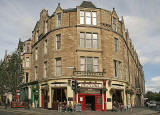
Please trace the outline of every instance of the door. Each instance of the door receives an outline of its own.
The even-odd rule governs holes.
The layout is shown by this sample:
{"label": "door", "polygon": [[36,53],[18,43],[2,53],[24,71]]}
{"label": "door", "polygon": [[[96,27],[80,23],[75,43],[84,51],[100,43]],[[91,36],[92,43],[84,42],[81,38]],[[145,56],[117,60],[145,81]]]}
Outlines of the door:
{"label": "door", "polygon": [[78,98],[78,103],[80,103],[82,107],[82,111],[85,111],[86,109],[86,102],[85,95],[79,95]]}
{"label": "door", "polygon": [[100,95],[96,95],[95,98],[95,111],[102,111],[102,96]]}

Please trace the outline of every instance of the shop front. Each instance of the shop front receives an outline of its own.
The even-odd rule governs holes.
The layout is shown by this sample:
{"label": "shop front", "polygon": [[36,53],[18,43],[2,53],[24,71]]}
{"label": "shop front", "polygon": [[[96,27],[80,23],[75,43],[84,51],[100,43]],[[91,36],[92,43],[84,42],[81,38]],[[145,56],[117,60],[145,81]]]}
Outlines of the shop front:
{"label": "shop front", "polygon": [[31,87],[31,100],[32,106],[33,108],[37,108],[39,104],[38,102],[39,98],[39,87],[38,83],[36,84],[32,84]]}
{"label": "shop front", "polygon": [[95,111],[99,111],[106,110],[106,106],[104,106],[106,100],[105,97],[106,99],[105,91],[103,89],[103,85],[102,83],[88,82],[80,82],[80,90],[78,94],[78,103],[80,103],[82,107],[82,111],[88,110]]}

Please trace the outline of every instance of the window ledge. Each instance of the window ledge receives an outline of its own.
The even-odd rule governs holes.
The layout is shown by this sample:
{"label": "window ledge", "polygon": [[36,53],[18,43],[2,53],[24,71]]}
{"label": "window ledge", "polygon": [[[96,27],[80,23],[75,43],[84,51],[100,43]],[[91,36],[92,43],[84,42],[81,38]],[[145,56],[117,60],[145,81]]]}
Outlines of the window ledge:
{"label": "window ledge", "polygon": [[104,52],[100,49],[93,49],[83,48],[79,48],[75,50],[77,51],[90,52],[101,52],[99,53]]}

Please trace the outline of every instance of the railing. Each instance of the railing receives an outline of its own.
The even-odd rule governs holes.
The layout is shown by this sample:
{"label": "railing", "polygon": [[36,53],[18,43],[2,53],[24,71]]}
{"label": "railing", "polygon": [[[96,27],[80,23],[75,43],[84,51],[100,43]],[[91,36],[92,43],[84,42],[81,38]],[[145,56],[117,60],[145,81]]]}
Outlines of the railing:
{"label": "railing", "polygon": [[88,77],[104,77],[105,72],[94,72],[80,71],[73,71],[73,75],[78,76],[82,76],[85,77],[83,76]]}

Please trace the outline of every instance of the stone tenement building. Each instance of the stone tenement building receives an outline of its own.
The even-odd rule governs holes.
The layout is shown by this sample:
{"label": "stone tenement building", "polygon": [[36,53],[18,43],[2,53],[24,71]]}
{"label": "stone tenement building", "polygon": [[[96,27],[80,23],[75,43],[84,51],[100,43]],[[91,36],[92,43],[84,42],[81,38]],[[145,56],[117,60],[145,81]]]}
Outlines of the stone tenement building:
{"label": "stone tenement building", "polygon": [[31,39],[27,39],[29,40],[25,40],[23,43],[20,39],[18,45],[17,52],[19,56],[22,60],[22,65],[24,74],[23,77],[24,75],[23,82],[24,84],[21,89],[20,100],[21,101],[26,101],[26,99],[31,99],[31,88],[29,84],[31,83],[30,77],[31,75]]}
{"label": "stone tenement building", "polygon": [[[81,103],[83,111],[90,109],[97,111],[102,111],[111,110],[113,102],[117,102],[121,103],[125,106],[132,104],[132,106],[141,106],[143,101],[143,97],[145,89],[144,82],[144,74],[142,66],[140,63],[136,52],[129,37],[128,31],[125,31],[125,26],[123,18],[120,20],[114,8],[110,11],[101,8],[97,8],[92,2],[85,1],[80,5],[75,8],[63,9],[58,5],[54,13],[50,17],[47,10],[43,9],[40,14],[40,18],[35,27],[32,33],[32,72],[31,79],[33,87],[36,88],[34,92],[38,92],[39,96],[37,98],[39,107],[53,109],[57,109],[58,103],[67,104],[70,102],[73,104],[77,103]],[[76,94],[72,89],[72,81],[76,80],[79,84],[79,90]]]}

